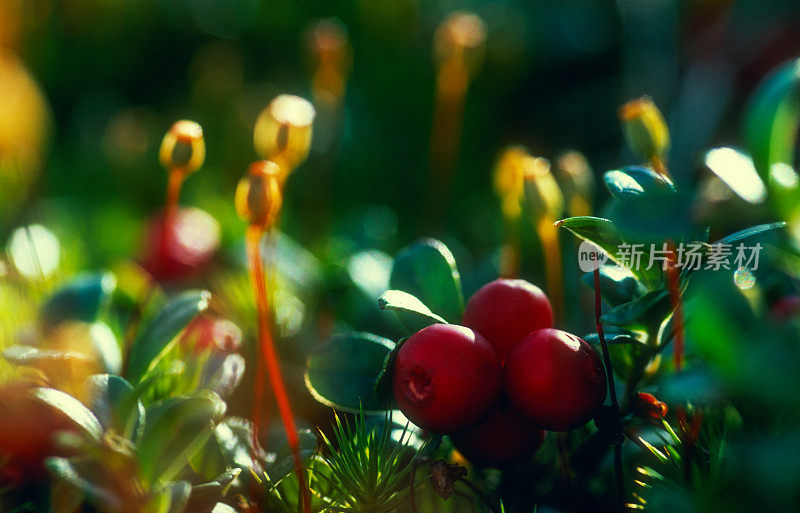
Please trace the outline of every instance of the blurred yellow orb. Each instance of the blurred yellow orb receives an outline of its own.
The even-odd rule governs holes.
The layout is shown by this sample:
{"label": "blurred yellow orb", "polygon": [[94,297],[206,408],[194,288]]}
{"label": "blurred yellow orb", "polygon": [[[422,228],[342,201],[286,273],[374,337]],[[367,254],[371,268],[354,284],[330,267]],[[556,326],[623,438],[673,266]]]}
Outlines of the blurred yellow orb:
{"label": "blurred yellow orb", "polygon": [[0,190],[2,194],[0,204],[0,222],[13,212],[27,195],[31,185],[38,175],[42,164],[44,149],[51,122],[49,107],[41,89],[20,60],[12,53],[0,47],[0,82],[3,86],[3,98],[0,102]]}

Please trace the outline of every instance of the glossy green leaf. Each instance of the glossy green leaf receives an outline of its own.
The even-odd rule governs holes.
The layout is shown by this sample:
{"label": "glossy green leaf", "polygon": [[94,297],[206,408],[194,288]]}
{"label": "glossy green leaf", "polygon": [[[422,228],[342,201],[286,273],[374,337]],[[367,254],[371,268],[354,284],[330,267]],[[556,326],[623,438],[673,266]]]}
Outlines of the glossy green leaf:
{"label": "glossy green leaf", "polygon": [[767,185],[772,202],[787,221],[796,221],[800,215],[800,183],[797,172],[792,166],[795,157],[798,132],[800,124],[800,60],[792,60],[775,70],[765,79],[752,96],[745,118],[744,135],[747,147],[752,156],[755,167],[762,179]]}
{"label": "glossy green leaf", "polygon": [[378,302],[381,309],[394,311],[400,321],[410,333],[414,333],[432,324],[439,323],[447,323],[444,319],[434,313],[416,297],[408,293],[397,290],[388,290],[379,298]]}
{"label": "glossy green leaf", "polygon": [[51,327],[65,320],[76,320],[91,323],[97,319],[102,309],[108,302],[116,286],[116,279],[112,273],[97,273],[78,276],[56,291],[42,307],[40,317],[43,326]]}
{"label": "glossy green leaf", "polygon": [[374,397],[374,387],[387,355],[394,348],[394,342],[368,333],[348,333],[334,337],[316,348],[308,358],[305,380],[308,389],[317,400],[329,406],[346,411],[358,411],[362,406],[365,411],[377,411],[383,409]]}
{"label": "glossy green leaf", "polygon": [[453,255],[442,242],[432,239],[423,239],[403,249],[396,255],[390,278],[390,288],[406,292],[418,298],[434,312],[450,322],[459,322],[464,311],[464,300],[460,278]]}
{"label": "glossy green leaf", "polygon": [[777,163],[792,164],[800,117],[800,60],[793,59],[771,73],[761,84],[752,96],[745,119],[744,136],[756,168],[764,181],[770,183],[770,172],[773,165]]}
{"label": "glossy green leaf", "polygon": [[782,228],[786,226],[786,222],[778,222],[759,225],[748,228],[723,237],[716,242],[718,244],[731,244],[743,241],[743,240],[760,235],[767,232]]}
{"label": "glossy green leaf", "polygon": [[158,481],[168,481],[174,479],[183,469],[189,459],[202,447],[213,431],[213,422],[223,415],[226,407],[224,402],[213,394],[188,397],[174,397],[157,404],[147,410],[147,420],[138,451],[142,474],[145,480],[151,483]]}
{"label": "glossy green leaf", "polygon": [[103,428],[96,416],[77,399],[66,393],[52,388],[41,387],[33,389],[31,393],[39,400],[48,404],[61,412],[86,434],[95,439],[100,439],[103,434]]}
{"label": "glossy green leaf", "polygon": [[91,376],[87,381],[89,392],[89,406],[105,430],[113,429],[117,433],[133,441],[138,441],[143,432],[145,419],[145,410],[141,401],[134,397],[134,389],[128,382],[119,376],[104,374]]}
{"label": "glossy green leaf", "polygon": [[168,352],[176,340],[176,338],[195,316],[207,308],[210,295],[207,291],[188,291],[182,293],[169,301],[160,311],[141,328],[131,347],[126,376],[132,383],[138,383],[147,372],[153,368],[161,357]]}
{"label": "glossy green leaf", "polygon": [[[645,334],[641,332],[636,332],[628,330],[613,325],[604,326],[604,334],[606,342],[610,344],[641,344],[645,343]],[[593,345],[596,345],[600,343],[598,333],[591,333],[584,338],[585,341]]]}
{"label": "glossy green leaf", "polygon": [[[626,243],[612,221],[602,218],[587,216],[578,216],[564,219],[556,223],[556,226],[565,228],[579,238],[591,242],[607,254],[611,260],[619,264],[630,264],[619,257],[619,248]],[[631,273],[649,289],[657,287],[661,282],[661,271],[656,265],[647,270],[648,260],[646,254],[642,258],[643,265],[630,269]]]}
{"label": "glossy green leaf", "polygon": [[621,201],[652,193],[675,190],[674,185],[668,178],[648,168],[635,166],[630,166],[617,170],[613,170],[605,173],[603,177],[604,182],[607,188],[613,197]]}

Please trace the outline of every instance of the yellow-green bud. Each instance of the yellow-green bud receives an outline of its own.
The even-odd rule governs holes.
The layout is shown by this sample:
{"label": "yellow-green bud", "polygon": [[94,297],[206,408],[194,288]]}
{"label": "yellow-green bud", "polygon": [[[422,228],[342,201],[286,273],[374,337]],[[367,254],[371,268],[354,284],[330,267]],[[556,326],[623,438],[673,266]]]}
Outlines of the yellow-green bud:
{"label": "yellow-green bud", "polygon": [[627,102],[619,109],[618,114],[627,142],[632,149],[647,160],[662,159],[669,145],[669,131],[662,114],[651,98],[644,96],[638,99]]}
{"label": "yellow-green bud", "polygon": [[253,225],[258,226],[265,230],[270,228],[276,220],[282,204],[282,195],[278,177],[280,170],[278,165],[270,161],[259,161],[249,165],[248,174],[239,181],[235,194],[235,209],[241,219]]}
{"label": "yellow-green bud", "polygon": [[546,159],[529,156],[525,159],[524,168],[524,188],[526,204],[536,219],[546,218],[552,220],[559,219],[564,209],[564,199],[561,191],[550,169],[550,162]]}
{"label": "yellow-green bud", "polygon": [[513,146],[505,149],[500,155],[495,166],[493,181],[495,190],[500,198],[503,215],[508,219],[512,220],[518,218],[522,211],[522,202],[524,195],[524,171],[527,160],[530,156],[522,146]]}
{"label": "yellow-green bud", "polygon": [[316,113],[312,104],[303,98],[292,95],[279,95],[259,114],[254,131],[254,143],[256,151],[261,157],[277,163],[281,168],[282,174],[287,175],[307,158],[311,145],[314,118]]}
{"label": "yellow-green bud", "polygon": [[201,126],[197,122],[186,120],[181,120],[174,123],[162,140],[159,156],[161,164],[166,168],[172,170],[180,170],[187,174],[196,171],[203,164],[205,156],[205,145]]}

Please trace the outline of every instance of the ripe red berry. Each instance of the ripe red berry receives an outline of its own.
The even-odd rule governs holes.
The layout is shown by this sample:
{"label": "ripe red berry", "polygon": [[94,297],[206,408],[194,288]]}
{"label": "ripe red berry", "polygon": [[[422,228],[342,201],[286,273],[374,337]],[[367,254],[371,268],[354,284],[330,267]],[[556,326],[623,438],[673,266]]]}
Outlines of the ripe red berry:
{"label": "ripe red berry", "polygon": [[232,322],[212,315],[200,314],[188,325],[181,340],[184,345],[192,347],[197,351],[213,350],[225,353],[232,353],[238,351],[241,346],[242,338],[242,331]]}
{"label": "ripe red berry", "polygon": [[504,387],[511,404],[540,428],[552,431],[566,431],[584,425],[602,404],[606,395],[605,371],[598,355],[587,342],[573,335],[557,329],[543,329],[532,332],[512,349],[505,364]]}
{"label": "ripe red berry", "polygon": [[143,263],[144,268],[159,282],[173,282],[191,279],[201,272],[211,261],[219,245],[220,237],[220,229],[216,220],[203,210],[192,208],[182,208],[175,211],[171,218],[165,218],[162,212],[151,220],[146,240],[146,247]]}
{"label": "ripe red berry", "polygon": [[475,423],[488,412],[499,397],[502,383],[502,372],[501,365],[493,348],[481,335],[468,328],[454,325],[436,324],[427,327],[409,337],[399,350],[394,363],[393,390],[394,397],[403,413],[417,425],[434,433],[452,433],[463,429]]}
{"label": "ripe red berry", "polygon": [[458,433],[451,435],[451,439],[459,452],[475,465],[483,467],[506,468],[523,462],[532,457],[542,444],[545,436],[545,432],[537,428],[527,419],[521,415],[505,401],[501,399],[490,413],[476,425]]}
{"label": "ripe red berry", "polygon": [[485,285],[472,295],[466,306],[462,323],[481,334],[493,345],[500,359],[504,361],[513,347],[533,330],[553,327],[553,313],[549,300],[540,288],[524,280],[514,279],[498,279]]}
{"label": "ripe red berry", "polygon": [[52,436],[58,431],[75,431],[75,426],[64,414],[48,404],[38,400],[31,395],[33,385],[21,382],[8,382],[0,386],[0,449],[0,484],[22,480],[45,478],[47,473],[42,462],[49,456],[60,455]]}

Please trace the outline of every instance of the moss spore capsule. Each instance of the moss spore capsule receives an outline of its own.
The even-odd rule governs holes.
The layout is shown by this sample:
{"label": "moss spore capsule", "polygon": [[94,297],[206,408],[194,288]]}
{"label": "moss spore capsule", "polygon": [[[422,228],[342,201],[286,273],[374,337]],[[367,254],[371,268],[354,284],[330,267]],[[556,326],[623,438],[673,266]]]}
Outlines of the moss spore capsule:
{"label": "moss spore capsule", "polygon": [[202,166],[205,156],[205,146],[202,127],[198,123],[188,120],[179,120],[173,124],[162,140],[159,154],[159,158],[162,165],[169,170],[178,170],[185,174],[192,173]]}
{"label": "moss spore capsule", "polygon": [[524,196],[524,171],[525,159],[530,156],[525,149],[519,146],[512,146],[504,150],[498,158],[495,167],[493,179],[494,188],[501,201],[503,215],[508,219],[518,219],[522,212],[522,200]]}
{"label": "moss spore capsule", "polygon": [[634,151],[649,161],[663,158],[668,147],[670,138],[667,125],[661,112],[649,96],[645,96],[630,101],[621,106],[618,113],[627,142]]}
{"label": "moss spore capsule", "polygon": [[298,96],[284,94],[277,97],[259,114],[254,131],[254,143],[256,151],[261,157],[276,163],[280,168],[283,180],[293,170],[306,159],[310,150],[313,130],[313,124],[316,112],[312,104],[308,101]]}
{"label": "moss spore capsule", "polygon": [[435,57],[440,65],[456,62],[465,68],[468,73],[473,73],[481,67],[483,61],[487,29],[484,21],[476,14],[464,11],[453,12],[439,26],[434,37],[434,49]]}
{"label": "moss spore capsule", "polygon": [[524,183],[525,201],[536,219],[544,218],[553,221],[560,217],[564,209],[564,197],[551,171],[550,163],[547,159],[528,156],[524,162]]}
{"label": "moss spore capsule", "polygon": [[253,225],[258,226],[265,230],[273,225],[282,205],[282,195],[278,176],[280,172],[279,166],[273,162],[264,160],[255,162],[249,166],[247,175],[240,180],[237,186],[235,196],[235,206],[237,213],[241,219]]}
{"label": "moss spore capsule", "polygon": [[328,18],[317,21],[307,34],[307,44],[315,69],[312,84],[312,90],[315,101],[327,104],[334,104],[340,101],[344,94],[348,73],[352,65],[352,55],[348,39],[347,27],[338,18]]}

